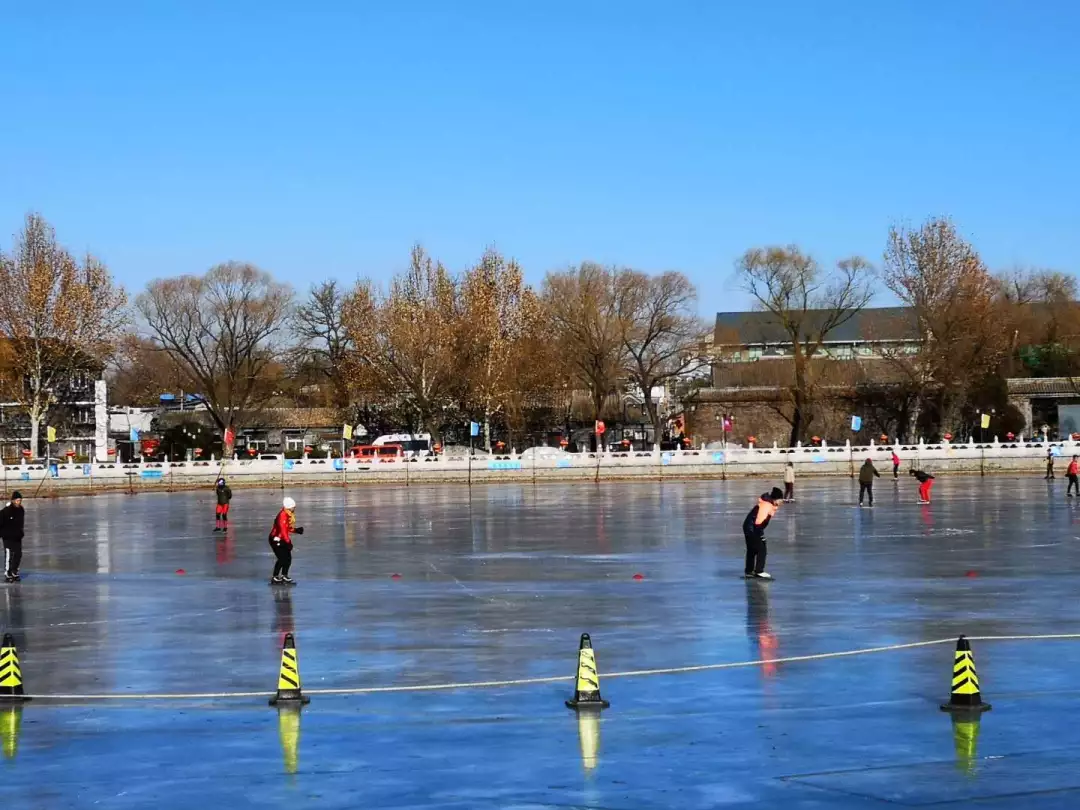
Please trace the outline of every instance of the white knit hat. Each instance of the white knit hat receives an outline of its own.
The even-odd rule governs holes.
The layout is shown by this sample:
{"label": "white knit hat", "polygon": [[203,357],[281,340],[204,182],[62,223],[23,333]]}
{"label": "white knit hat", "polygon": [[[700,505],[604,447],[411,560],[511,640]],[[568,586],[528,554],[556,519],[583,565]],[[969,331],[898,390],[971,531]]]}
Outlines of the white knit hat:
{"label": "white knit hat", "polygon": [[296,502],[290,497],[285,497],[283,501],[283,507],[286,509],[292,510],[296,508]]}

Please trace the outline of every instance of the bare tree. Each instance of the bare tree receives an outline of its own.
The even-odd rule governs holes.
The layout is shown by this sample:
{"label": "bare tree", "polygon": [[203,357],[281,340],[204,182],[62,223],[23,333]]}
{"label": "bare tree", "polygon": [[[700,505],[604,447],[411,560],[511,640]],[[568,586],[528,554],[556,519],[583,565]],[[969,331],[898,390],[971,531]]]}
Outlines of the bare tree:
{"label": "bare tree", "polygon": [[697,290],[682,273],[666,272],[654,277],[631,269],[616,272],[614,283],[620,337],[626,353],[626,375],[641,393],[644,406],[654,429],[654,443],[658,448],[662,431],[662,417],[658,402],[652,398],[652,389],[666,386],[668,382],[706,366],[708,362],[705,346],[710,329],[696,313]]}
{"label": "bare tree", "polygon": [[292,289],[250,264],[229,262],[214,267],[202,276],[189,275],[152,281],[137,299],[137,307],[153,340],[185,374],[190,388],[205,399],[208,413],[224,434],[235,430],[267,392],[267,373],[279,351],[278,338],[286,327],[293,299]]}
{"label": "bare tree", "polygon": [[915,353],[905,348],[885,355],[905,375],[914,398],[908,433],[913,437],[923,415],[939,427],[959,429],[960,412],[973,385],[998,366],[1008,348],[1011,336],[1003,329],[996,300],[999,290],[974,248],[958,234],[951,220],[933,217],[916,229],[893,227],[890,232],[880,276],[888,289],[911,310],[916,332]]}
{"label": "bare tree", "polygon": [[624,373],[626,352],[619,320],[614,283],[614,272],[597,264],[585,262],[576,268],[548,275],[544,283],[543,298],[547,314],[552,320],[558,335],[559,349],[568,367],[569,376],[588,391],[594,420],[600,418],[606,398],[619,387]]}
{"label": "bare tree", "polygon": [[788,388],[790,411],[784,414],[791,426],[791,445],[803,439],[813,419],[816,384],[814,360],[833,331],[853,318],[870,300],[869,263],[860,257],[852,257],[838,262],[833,273],[824,272],[815,260],[795,246],[750,249],[737,264],[737,274],[744,288],[764,310],[771,314],[791,345],[793,378]]}
{"label": "bare tree", "polygon": [[349,372],[350,384],[367,399],[382,400],[389,405],[400,405],[415,418],[415,426],[439,437],[441,429],[441,410],[451,402],[451,389],[458,372],[455,348],[459,316],[456,284],[441,263],[434,262],[419,245],[412,250],[409,270],[393,279],[389,295],[380,295],[368,281],[359,281],[345,305],[344,326],[355,347]]}
{"label": "bare tree", "polygon": [[127,298],[123,289],[115,285],[105,265],[89,254],[80,262],[58,244],[53,230],[40,215],[29,214],[9,256],[0,252],[0,333],[9,343],[13,375],[21,382],[12,392],[29,415],[31,452],[39,453],[39,429],[52,404],[62,400],[75,375],[96,374],[104,367],[127,320]]}
{"label": "bare tree", "polygon": [[335,280],[327,280],[311,286],[307,299],[295,311],[293,318],[293,329],[300,343],[296,350],[299,360],[319,370],[328,382],[331,390],[331,402],[335,407],[344,408],[350,403],[346,367],[352,343],[344,324],[344,309],[346,302],[346,295]]}

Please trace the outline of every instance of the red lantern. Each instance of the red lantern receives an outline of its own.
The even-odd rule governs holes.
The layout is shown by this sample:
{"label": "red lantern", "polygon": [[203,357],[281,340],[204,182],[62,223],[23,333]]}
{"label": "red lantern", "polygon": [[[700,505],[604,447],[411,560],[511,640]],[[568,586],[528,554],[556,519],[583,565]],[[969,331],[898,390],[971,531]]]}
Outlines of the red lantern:
{"label": "red lantern", "polygon": [[950,442],[953,438],[953,434],[947,432],[943,435],[943,439],[948,442]]}
{"label": "red lantern", "polygon": [[28,459],[31,455],[31,451],[28,449],[23,449],[22,451],[22,455]]}
{"label": "red lantern", "polygon": [[436,443],[433,448],[434,452],[434,453],[438,454],[442,452],[442,447],[441,443]]}
{"label": "red lantern", "polygon": [[1015,434],[1012,432],[1008,432],[1006,435],[1006,439],[1009,441],[1013,441],[1015,438]]}
{"label": "red lantern", "polygon": [[568,446],[569,442],[568,441],[565,437],[562,437],[559,442],[559,445],[564,448]]}
{"label": "red lantern", "polygon": [[304,446],[304,453],[310,454],[313,450],[312,446]]}
{"label": "red lantern", "polygon": [[194,454],[196,457],[200,457],[203,453],[203,449],[201,448],[195,448],[194,450]]}
{"label": "red lantern", "polygon": [[879,438],[882,443],[887,443],[889,438],[887,434],[882,433]]}
{"label": "red lantern", "polygon": [[747,440],[749,444],[756,444],[757,440],[755,436],[752,435],[747,437]]}
{"label": "red lantern", "polygon": [[816,436],[813,436],[811,440],[813,444],[817,446],[821,444],[822,441],[820,437],[815,435]]}
{"label": "red lantern", "polygon": [[107,451],[107,455],[110,456],[115,456],[117,451],[113,448],[109,448]]}
{"label": "red lantern", "polygon": [[69,458],[74,458],[76,455],[76,451],[75,453],[74,449],[70,449],[64,454]]}
{"label": "red lantern", "polygon": [[250,456],[254,456],[257,452],[256,448],[252,447],[248,447],[248,452]]}
{"label": "red lantern", "polygon": [[498,448],[503,448],[505,445],[503,441],[499,440],[500,441],[496,441],[495,446]]}

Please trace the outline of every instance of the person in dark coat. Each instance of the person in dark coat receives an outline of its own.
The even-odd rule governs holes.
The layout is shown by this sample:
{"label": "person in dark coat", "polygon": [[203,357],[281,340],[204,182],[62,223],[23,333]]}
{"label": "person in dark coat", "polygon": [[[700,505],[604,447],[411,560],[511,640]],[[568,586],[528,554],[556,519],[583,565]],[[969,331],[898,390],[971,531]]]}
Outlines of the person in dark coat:
{"label": "person in dark coat", "polygon": [[223,532],[227,530],[228,526],[228,516],[232,494],[231,488],[226,483],[225,479],[222,477],[217,480],[215,488],[216,499],[215,520],[215,532]]}
{"label": "person in dark coat", "polygon": [[864,495],[868,496],[869,506],[873,508],[873,486],[874,478],[880,476],[871,459],[867,457],[859,472],[859,483],[860,487],[858,504],[862,507]]}
{"label": "person in dark coat", "polygon": [[21,581],[20,568],[22,556],[22,546],[24,535],[24,521],[25,515],[22,503],[22,494],[18,491],[14,491],[9,502],[0,511],[0,536],[2,540],[5,552],[5,582],[9,583]]}

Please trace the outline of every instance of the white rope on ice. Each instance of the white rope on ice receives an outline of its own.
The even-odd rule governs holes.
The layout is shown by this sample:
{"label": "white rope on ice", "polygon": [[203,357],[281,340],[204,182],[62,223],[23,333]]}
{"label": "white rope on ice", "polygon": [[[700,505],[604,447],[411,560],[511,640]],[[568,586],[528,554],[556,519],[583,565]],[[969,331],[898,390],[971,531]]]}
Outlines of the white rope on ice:
{"label": "white rope on ice", "polygon": [[[850,650],[755,660],[601,673],[602,679],[660,676],[826,660],[936,646],[955,643],[956,639],[951,637],[930,640],[879,646]],[[303,689],[305,695],[354,695],[407,693],[529,686],[573,682],[574,675],[530,678],[388,686]],[[211,700],[269,698],[276,693],[269,691],[254,692],[53,694],[26,695],[31,699],[49,701],[122,701]],[[1059,640],[1080,640],[1080,633],[1060,634],[965,636],[969,641],[990,642],[1002,641]]]}

